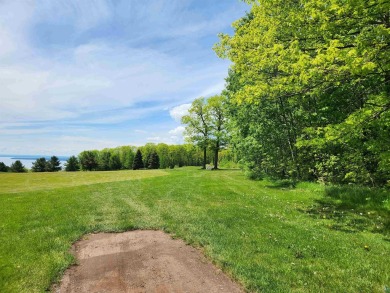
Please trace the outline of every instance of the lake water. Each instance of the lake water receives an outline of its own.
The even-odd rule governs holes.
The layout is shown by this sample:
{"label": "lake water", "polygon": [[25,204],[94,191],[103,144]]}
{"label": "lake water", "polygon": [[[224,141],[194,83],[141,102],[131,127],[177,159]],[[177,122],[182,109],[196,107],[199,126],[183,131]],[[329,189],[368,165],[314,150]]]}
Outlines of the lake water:
{"label": "lake water", "polygon": [[[50,160],[50,156],[46,156],[22,155],[18,155],[10,156],[0,155],[0,162],[2,162],[8,166],[9,166],[17,160],[20,160],[24,166],[28,169],[31,169],[32,165],[32,163],[36,161],[36,159],[43,157],[47,158],[46,159],[46,160]],[[65,164],[68,157],[64,156],[56,156],[59,158],[62,168],[64,168],[64,164]]]}

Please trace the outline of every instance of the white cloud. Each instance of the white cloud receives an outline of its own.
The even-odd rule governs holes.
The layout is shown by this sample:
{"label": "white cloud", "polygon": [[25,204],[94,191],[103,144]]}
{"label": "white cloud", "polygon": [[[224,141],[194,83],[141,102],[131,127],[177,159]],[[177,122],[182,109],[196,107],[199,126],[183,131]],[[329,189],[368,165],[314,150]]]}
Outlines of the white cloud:
{"label": "white cloud", "polygon": [[176,128],[169,131],[169,134],[176,135],[174,136],[182,135],[185,129],[185,127],[183,126],[180,126],[176,127]]}
{"label": "white cloud", "polygon": [[153,137],[147,137],[147,141],[155,142],[159,142],[163,139],[159,136],[155,136]]}
{"label": "white cloud", "polygon": [[182,117],[188,114],[188,111],[191,106],[191,105],[189,102],[188,104],[184,104],[177,106],[169,110],[170,115],[175,121],[180,122]]}

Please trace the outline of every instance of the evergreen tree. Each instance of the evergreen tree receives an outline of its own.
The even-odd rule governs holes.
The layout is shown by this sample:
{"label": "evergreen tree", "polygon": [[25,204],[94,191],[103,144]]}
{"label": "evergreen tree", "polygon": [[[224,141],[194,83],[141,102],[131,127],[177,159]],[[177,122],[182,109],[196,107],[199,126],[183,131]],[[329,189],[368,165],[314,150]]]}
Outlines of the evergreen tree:
{"label": "evergreen tree", "polygon": [[52,156],[48,162],[47,161],[46,170],[49,172],[56,172],[61,170],[63,168],[60,166],[60,162],[57,156]]}
{"label": "evergreen tree", "polygon": [[154,152],[150,154],[148,162],[148,168],[151,169],[159,169],[160,165],[160,160],[158,155],[156,151],[154,151]]}
{"label": "evergreen tree", "polygon": [[9,168],[9,167],[2,162],[0,162],[0,172],[8,172]]}
{"label": "evergreen tree", "polygon": [[47,169],[47,165],[48,163],[44,157],[40,157],[42,158],[38,158],[35,162],[33,162],[31,170],[34,172],[45,172]]}
{"label": "evergreen tree", "polygon": [[67,161],[65,165],[65,171],[69,171],[67,172],[74,171],[79,171],[80,167],[79,161],[78,161],[77,157],[73,156],[71,156]]}
{"label": "evergreen tree", "polygon": [[143,160],[142,158],[142,154],[140,150],[141,149],[138,149],[134,158],[133,165],[133,170],[135,170],[139,169],[144,168]]}
{"label": "evergreen tree", "polygon": [[19,173],[26,172],[25,166],[22,164],[20,160],[16,160],[13,164],[12,162],[11,168],[10,166],[11,172],[14,172]]}

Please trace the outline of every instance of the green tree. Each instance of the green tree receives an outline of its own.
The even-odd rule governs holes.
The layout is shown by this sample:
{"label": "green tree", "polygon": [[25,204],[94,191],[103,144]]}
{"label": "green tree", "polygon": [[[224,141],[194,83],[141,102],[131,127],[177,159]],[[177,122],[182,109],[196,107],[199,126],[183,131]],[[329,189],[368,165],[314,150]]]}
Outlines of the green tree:
{"label": "green tree", "polygon": [[224,102],[225,102],[225,97],[221,95],[211,96],[207,101],[207,105],[210,116],[210,127],[211,131],[210,131],[212,143],[212,148],[214,152],[214,159],[213,157],[214,165],[214,169],[218,169],[218,157],[221,147],[225,145],[227,139],[226,126],[225,128],[226,120],[226,114]]}
{"label": "green tree", "polygon": [[139,149],[141,150],[143,157],[143,161],[144,167],[147,167],[148,165],[149,159],[151,154],[156,151],[156,145],[153,143],[146,143],[145,145],[140,147]]}
{"label": "green tree", "polygon": [[22,164],[20,160],[17,160],[11,164],[10,168],[11,172],[21,173],[26,172],[25,166]]}
{"label": "green tree", "polygon": [[109,163],[110,170],[119,170],[123,167],[122,166],[120,159],[119,154],[115,153],[111,155]]}
{"label": "green tree", "polygon": [[59,165],[61,164],[57,156],[52,156],[49,161],[47,161],[46,167],[46,171],[51,172],[57,172],[61,170],[63,168]]}
{"label": "green tree", "polygon": [[156,151],[159,157],[160,163],[160,168],[163,169],[168,168],[170,164],[169,147],[167,144],[163,143],[159,143],[156,147]]}
{"label": "green tree", "polygon": [[103,150],[98,152],[98,169],[104,171],[110,170],[111,169],[110,166],[111,153],[109,149],[105,149]]}
{"label": "green tree", "polygon": [[123,169],[132,169],[132,162],[133,164],[135,154],[134,147],[128,146],[121,146],[123,147],[119,147],[119,152],[121,164]]}
{"label": "green tree", "polygon": [[156,151],[155,151],[150,154],[148,162],[148,169],[159,169],[160,165],[160,160],[158,155]]}
{"label": "green tree", "polygon": [[79,161],[76,156],[70,156],[65,165],[65,171],[69,172],[78,171],[80,170],[80,166]]}
{"label": "green tree", "polygon": [[205,98],[201,97],[202,98],[195,99],[191,105],[188,115],[183,116],[181,122],[186,125],[185,130],[185,135],[187,140],[196,144],[203,150],[203,158],[202,169],[206,169],[207,157],[207,149],[209,145],[210,137],[211,125],[211,121],[210,113],[207,106]]}
{"label": "green tree", "polygon": [[132,167],[134,171],[135,170],[136,170],[144,168],[144,166],[141,150],[139,149],[137,149],[136,155],[135,155]]}
{"label": "green tree", "polygon": [[79,159],[82,170],[93,171],[91,170],[96,170],[98,167],[98,153],[95,151],[84,151],[79,154]]}
{"label": "green tree", "polygon": [[34,163],[33,161],[31,170],[34,172],[43,172],[47,171],[47,161],[44,157],[40,157],[42,158],[38,158]]}
{"label": "green tree", "polygon": [[9,168],[5,163],[1,162],[0,163],[0,172],[8,172],[9,170]]}
{"label": "green tree", "polygon": [[235,32],[233,36],[221,35],[221,42],[214,48],[220,57],[226,57],[233,61],[228,80],[229,115],[232,119],[233,138],[249,168],[281,177],[295,177],[305,179],[321,179],[334,182],[351,182],[369,184],[384,184],[390,175],[390,138],[388,130],[390,126],[390,51],[390,36],[389,3],[383,0],[375,1],[356,0],[352,1],[333,0],[325,1],[310,0],[304,1],[259,0],[246,2],[252,4],[251,11],[246,16],[234,23]]}

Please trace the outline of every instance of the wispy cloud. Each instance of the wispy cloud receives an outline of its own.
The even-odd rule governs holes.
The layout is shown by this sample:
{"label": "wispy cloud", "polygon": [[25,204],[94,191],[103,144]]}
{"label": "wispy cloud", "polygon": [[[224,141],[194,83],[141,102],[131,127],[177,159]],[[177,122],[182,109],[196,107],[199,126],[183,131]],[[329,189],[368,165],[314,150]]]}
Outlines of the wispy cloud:
{"label": "wispy cloud", "polygon": [[170,108],[170,115],[175,121],[180,122],[181,118],[186,115],[187,115],[189,109],[191,105],[191,103],[186,103],[172,108],[171,110]]}

